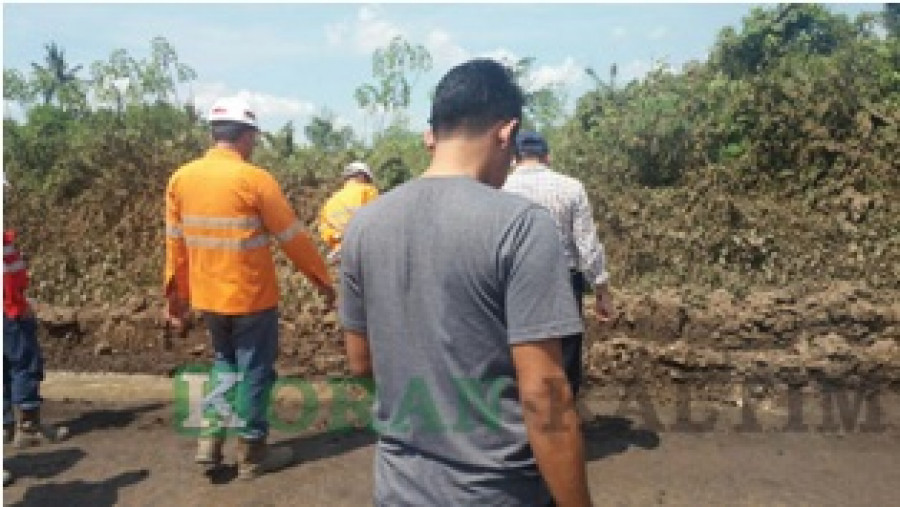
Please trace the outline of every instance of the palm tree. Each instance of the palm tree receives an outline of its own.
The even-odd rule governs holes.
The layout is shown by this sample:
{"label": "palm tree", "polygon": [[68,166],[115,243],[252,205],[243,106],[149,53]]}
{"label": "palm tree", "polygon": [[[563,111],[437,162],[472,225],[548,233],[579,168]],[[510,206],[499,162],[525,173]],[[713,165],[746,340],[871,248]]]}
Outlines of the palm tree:
{"label": "palm tree", "polygon": [[77,74],[84,66],[78,65],[71,68],[65,59],[63,50],[53,41],[49,44],[45,45],[46,53],[44,67],[34,62],[32,66],[36,77],[36,84],[38,91],[42,97],[44,105],[49,105],[55,97],[59,104],[63,105],[63,96],[78,91],[77,86],[80,81]]}

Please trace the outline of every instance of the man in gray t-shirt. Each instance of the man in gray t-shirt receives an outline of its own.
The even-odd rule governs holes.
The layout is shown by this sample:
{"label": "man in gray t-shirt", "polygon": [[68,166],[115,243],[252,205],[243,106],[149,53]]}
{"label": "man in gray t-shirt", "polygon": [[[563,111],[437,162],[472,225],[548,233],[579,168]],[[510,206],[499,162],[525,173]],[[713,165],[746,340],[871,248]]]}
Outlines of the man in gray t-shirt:
{"label": "man in gray t-shirt", "polygon": [[427,144],[434,149],[432,163],[424,176],[399,187],[360,211],[347,227],[342,248],[340,316],[345,330],[351,370],[360,375],[373,374],[376,386],[373,422],[379,434],[375,467],[375,500],[377,505],[545,505],[553,497],[559,505],[586,505],[589,501],[584,473],[583,448],[569,388],[562,369],[559,338],[582,330],[555,224],[547,211],[527,200],[500,191],[521,111],[521,94],[504,67],[490,60],[475,60],[452,69],[437,86]]}

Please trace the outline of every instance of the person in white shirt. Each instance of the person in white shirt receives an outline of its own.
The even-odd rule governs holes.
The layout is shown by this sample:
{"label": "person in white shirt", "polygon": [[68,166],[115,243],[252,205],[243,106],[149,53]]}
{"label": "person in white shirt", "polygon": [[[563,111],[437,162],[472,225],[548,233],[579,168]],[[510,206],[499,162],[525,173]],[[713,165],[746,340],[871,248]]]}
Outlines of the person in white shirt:
{"label": "person in white shirt", "polygon": [[[579,308],[583,312],[583,296],[588,282],[593,286],[596,299],[596,317],[601,324],[611,321],[613,310],[612,298],[608,286],[608,274],[603,246],[598,238],[587,194],[582,183],[575,179],[552,170],[549,166],[549,149],[546,140],[537,132],[522,132],[516,138],[516,162],[514,170],[507,178],[503,190],[528,198],[549,210],[558,227],[571,274],[572,285]],[[582,353],[583,333],[565,337],[562,343],[563,356],[567,377],[572,388],[573,394],[577,392],[582,380]]]}

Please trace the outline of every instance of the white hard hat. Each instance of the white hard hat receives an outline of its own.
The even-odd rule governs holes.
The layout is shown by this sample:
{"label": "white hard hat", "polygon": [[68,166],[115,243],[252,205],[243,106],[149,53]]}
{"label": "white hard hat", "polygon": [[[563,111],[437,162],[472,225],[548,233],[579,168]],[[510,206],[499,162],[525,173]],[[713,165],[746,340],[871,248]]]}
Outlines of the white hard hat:
{"label": "white hard hat", "polygon": [[358,174],[363,174],[367,176],[371,179],[375,179],[374,178],[371,171],[369,167],[365,162],[359,161],[354,161],[347,165],[344,169],[342,173],[342,177],[349,177]]}
{"label": "white hard hat", "polygon": [[209,117],[209,122],[221,121],[225,121],[241,123],[252,127],[257,130],[259,130],[256,116],[253,110],[245,99],[238,97],[224,97],[215,101],[210,110]]}

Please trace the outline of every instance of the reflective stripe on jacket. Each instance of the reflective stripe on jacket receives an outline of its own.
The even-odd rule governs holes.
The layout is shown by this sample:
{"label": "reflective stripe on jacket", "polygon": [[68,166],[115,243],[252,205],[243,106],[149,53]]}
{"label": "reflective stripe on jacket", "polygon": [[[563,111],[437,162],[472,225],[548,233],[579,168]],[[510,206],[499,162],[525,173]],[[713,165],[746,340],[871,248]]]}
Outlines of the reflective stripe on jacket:
{"label": "reflective stripe on jacket", "polygon": [[334,193],[325,203],[319,213],[319,230],[322,240],[328,245],[329,249],[333,251],[340,246],[343,232],[352,217],[359,208],[375,199],[379,195],[377,189],[374,185],[353,180],[348,180],[341,189]]}
{"label": "reflective stripe on jacket", "polygon": [[11,318],[17,318],[27,313],[28,304],[24,294],[28,282],[26,265],[15,245],[15,231],[8,230],[3,232],[3,303],[4,315]]}
{"label": "reflective stripe on jacket", "polygon": [[266,171],[244,161],[238,153],[226,148],[214,147],[205,156],[183,166],[170,177],[166,193],[166,263],[164,277],[166,292],[176,291],[181,297],[189,298],[193,308],[224,314],[247,314],[275,307],[279,298],[276,272],[270,244],[277,241],[297,268],[308,277],[330,285],[331,281],[325,263],[305,228],[297,219],[276,180]]}

